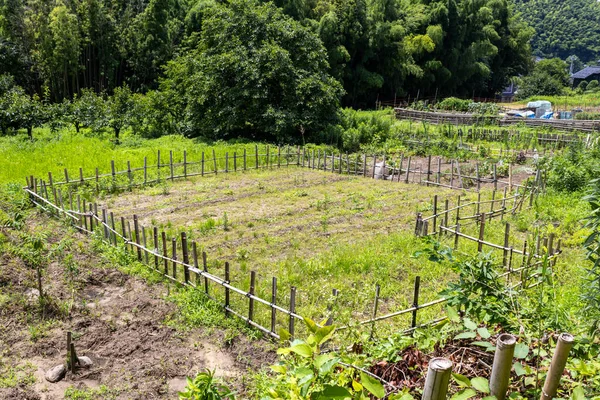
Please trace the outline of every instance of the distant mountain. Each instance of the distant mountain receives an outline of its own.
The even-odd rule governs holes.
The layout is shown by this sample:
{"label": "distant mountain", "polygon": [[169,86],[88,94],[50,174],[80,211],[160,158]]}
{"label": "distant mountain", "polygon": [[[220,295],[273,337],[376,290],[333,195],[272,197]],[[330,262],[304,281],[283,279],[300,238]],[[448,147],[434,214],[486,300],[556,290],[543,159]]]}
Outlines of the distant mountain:
{"label": "distant mountain", "polygon": [[556,57],[565,59],[571,55],[577,55],[584,63],[595,62],[600,58],[600,0],[514,0],[516,11],[521,13],[523,19],[529,23],[536,31],[532,44],[534,54],[543,58]]}

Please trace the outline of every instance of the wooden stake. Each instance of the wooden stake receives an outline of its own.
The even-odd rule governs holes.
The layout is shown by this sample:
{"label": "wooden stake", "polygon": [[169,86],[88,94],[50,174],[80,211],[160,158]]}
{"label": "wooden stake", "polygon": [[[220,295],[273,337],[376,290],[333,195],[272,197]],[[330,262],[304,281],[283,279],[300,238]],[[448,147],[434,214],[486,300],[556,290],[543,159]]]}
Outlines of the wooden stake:
{"label": "wooden stake", "polygon": [[184,273],[184,281],[186,285],[190,283],[189,263],[189,259],[187,238],[187,234],[184,232],[181,233],[182,252],[184,267],[183,265]]}
{"label": "wooden stake", "polygon": [[433,358],[429,363],[425,384],[423,391],[422,400],[445,400],[447,397],[448,386],[452,370],[452,362],[445,358]]}
{"label": "wooden stake", "polygon": [[574,339],[573,335],[566,333],[562,333],[559,337],[549,370],[545,381],[540,400],[550,400],[556,397],[561,378],[564,372],[569,353],[574,343]]}
{"label": "wooden stake", "polygon": [[496,347],[490,380],[490,389],[491,395],[496,397],[497,400],[504,400],[506,397],[506,393],[508,388],[512,363],[516,341],[516,337],[509,334],[502,334],[497,338]]}

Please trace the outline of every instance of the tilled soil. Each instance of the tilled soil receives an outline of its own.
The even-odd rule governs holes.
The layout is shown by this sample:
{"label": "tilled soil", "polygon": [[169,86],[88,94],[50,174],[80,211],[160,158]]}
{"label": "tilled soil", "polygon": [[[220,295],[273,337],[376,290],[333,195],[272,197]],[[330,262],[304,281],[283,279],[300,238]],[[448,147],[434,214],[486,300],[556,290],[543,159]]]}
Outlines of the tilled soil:
{"label": "tilled soil", "polygon": [[[173,399],[185,387],[185,378],[205,369],[213,370],[241,394],[247,390],[241,376],[274,361],[274,353],[269,351],[272,345],[265,342],[252,341],[240,335],[225,345],[224,333],[216,329],[198,328],[184,333],[162,323],[177,311],[176,306],[164,299],[168,288],[162,284],[150,284],[139,278],[125,274],[91,251],[89,239],[66,229],[57,222],[43,216],[36,216],[29,228],[35,230],[43,226],[52,230],[51,242],[60,249],[59,243],[71,243],[69,250],[55,251],[43,277],[44,290],[53,301],[46,309],[45,323],[40,320],[35,272],[19,259],[8,254],[0,254],[0,294],[4,300],[0,303],[0,367],[16,368],[23,367],[35,376],[35,382],[22,382],[17,387],[0,389],[0,399],[63,399],[65,391],[72,386],[79,389],[107,387],[113,397],[119,399]],[[72,331],[77,355],[90,357],[95,364],[89,369],[80,369],[74,374],[69,372],[63,380],[54,384],[46,381],[43,376],[48,369],[66,361],[66,331]],[[72,253],[79,272],[74,279],[67,279],[65,257]],[[5,229],[1,233],[11,241],[18,241],[16,232]]]}

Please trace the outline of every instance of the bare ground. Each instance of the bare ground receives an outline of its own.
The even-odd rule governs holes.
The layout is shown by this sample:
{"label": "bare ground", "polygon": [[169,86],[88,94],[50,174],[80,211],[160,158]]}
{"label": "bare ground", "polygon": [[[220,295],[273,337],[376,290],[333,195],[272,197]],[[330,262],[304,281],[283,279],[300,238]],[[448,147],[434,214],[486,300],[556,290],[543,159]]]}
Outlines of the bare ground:
{"label": "bare ground", "polygon": [[[269,350],[273,345],[239,336],[226,344],[223,332],[216,329],[198,329],[182,332],[161,323],[176,312],[176,307],[164,299],[168,289],[162,284],[151,285],[139,278],[125,274],[91,251],[89,239],[69,231],[58,222],[39,215],[29,222],[33,230],[50,229],[52,233],[49,241],[55,246],[71,241],[68,252],[72,254],[80,272],[71,285],[65,277],[65,259],[59,250],[53,257],[43,276],[44,291],[52,298],[52,305],[47,308],[46,322],[40,321],[35,274],[18,259],[7,254],[0,255],[0,372],[23,370],[14,388],[0,388],[0,399],[63,399],[66,388],[108,388],[106,398],[129,399],[173,399],[185,385],[185,376],[193,376],[202,369],[212,369],[242,393],[246,390],[241,376],[273,361],[274,355]],[[94,362],[94,367],[67,374],[64,380],[53,384],[44,379],[44,371],[66,360],[66,332],[72,330],[78,356],[89,356]],[[1,237],[11,241],[16,240],[16,232],[4,229]]]}

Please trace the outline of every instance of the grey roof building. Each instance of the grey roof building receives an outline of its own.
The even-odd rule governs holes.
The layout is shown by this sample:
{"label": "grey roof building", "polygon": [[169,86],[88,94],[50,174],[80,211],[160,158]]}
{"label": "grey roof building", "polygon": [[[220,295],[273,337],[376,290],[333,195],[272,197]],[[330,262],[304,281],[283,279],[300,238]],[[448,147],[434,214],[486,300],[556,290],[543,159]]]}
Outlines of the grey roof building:
{"label": "grey roof building", "polygon": [[578,86],[580,82],[585,81],[600,80],[600,66],[589,66],[571,75],[572,83],[573,81],[573,86]]}

